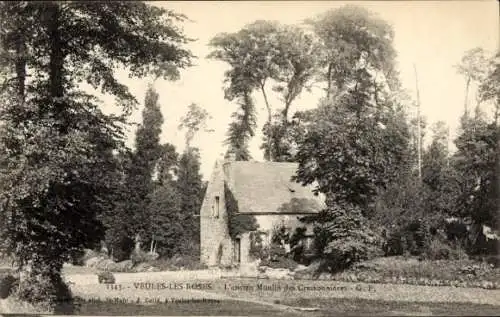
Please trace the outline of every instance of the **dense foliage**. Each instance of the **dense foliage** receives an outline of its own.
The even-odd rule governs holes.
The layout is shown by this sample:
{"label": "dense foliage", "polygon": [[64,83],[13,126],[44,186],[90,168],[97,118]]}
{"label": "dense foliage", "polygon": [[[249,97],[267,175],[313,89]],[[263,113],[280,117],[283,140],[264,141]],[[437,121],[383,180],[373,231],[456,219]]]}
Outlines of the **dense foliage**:
{"label": "dense foliage", "polygon": [[[240,99],[241,109],[233,115],[234,121],[230,124],[227,142],[235,153],[238,159],[248,159],[248,139],[254,135],[256,110],[252,98],[252,93],[257,90],[263,97],[267,112],[267,122],[263,128],[264,136],[264,142],[263,146],[265,158],[274,161],[283,161],[287,150],[282,148],[281,139],[285,136],[277,130],[280,125],[287,126],[289,119],[289,113],[294,102],[304,89],[309,89],[316,70],[316,56],[318,52],[319,45],[313,36],[297,26],[282,25],[276,22],[259,20],[246,26],[238,32],[229,34],[225,33],[219,34],[211,40],[210,44],[214,49],[208,57],[226,62],[231,68],[225,73],[225,95],[227,100]],[[269,87],[279,96],[282,103],[281,107],[275,109],[269,99]]]}
{"label": "dense foliage", "polygon": [[13,255],[22,272],[17,294],[20,298],[33,302],[45,302],[50,307],[70,296],[60,276],[63,263],[85,248],[95,246],[104,235],[104,228],[99,218],[105,211],[112,208],[117,178],[115,152],[123,148],[120,118],[102,113],[95,98],[79,89],[79,83],[86,83],[115,97],[127,112],[137,102],[126,86],[120,84],[112,71],[119,66],[129,70],[132,76],[141,77],[151,74],[167,78],[178,77],[178,69],[190,65],[191,53],[181,47],[188,40],[173,23],[184,18],[180,15],[139,2],[112,2],[102,3],[80,2],[0,2],[1,22],[0,30],[2,71],[7,76],[6,87],[2,87],[0,162],[1,221],[5,224],[1,230],[2,249]]}
{"label": "dense foliage", "polygon": [[224,187],[224,192],[225,206],[227,213],[229,234],[233,239],[237,238],[242,234],[254,231],[258,229],[258,224],[254,216],[243,213],[241,214],[238,206],[238,202],[234,196],[228,185],[225,182]]}

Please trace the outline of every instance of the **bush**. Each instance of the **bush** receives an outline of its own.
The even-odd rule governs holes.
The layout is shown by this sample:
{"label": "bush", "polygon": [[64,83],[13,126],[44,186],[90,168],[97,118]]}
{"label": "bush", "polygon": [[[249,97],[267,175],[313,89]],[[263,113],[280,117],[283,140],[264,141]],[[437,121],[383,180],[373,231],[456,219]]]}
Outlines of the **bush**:
{"label": "bush", "polygon": [[287,228],[282,224],[277,224],[272,228],[271,239],[271,244],[281,245],[282,241],[287,242],[289,242],[290,235]]}
{"label": "bush", "polygon": [[336,272],[347,268],[359,261],[364,260],[369,258],[370,254],[376,254],[379,247],[377,245],[375,235],[365,222],[365,220],[358,206],[347,203],[338,204],[332,203],[326,210],[318,214],[314,230],[315,242],[319,258],[323,261],[320,268],[331,272]]}
{"label": "bush", "polygon": [[114,241],[114,243],[110,243],[110,245],[112,252],[112,256],[115,261],[120,262],[129,259],[134,250],[135,242],[133,239],[126,235],[122,235],[118,240],[119,241]]}
{"label": "bush", "polygon": [[406,233],[407,245],[409,253],[413,255],[420,255],[424,253],[428,248],[430,244],[430,232],[429,227],[422,219],[417,219],[410,222],[404,229],[405,233]]}
{"label": "bush", "polygon": [[346,269],[357,262],[368,259],[368,248],[366,244],[361,241],[357,241],[353,239],[343,239],[341,240],[335,240],[329,243],[329,245],[325,248],[325,252],[328,256],[326,258],[329,267],[329,271],[335,272]]}
{"label": "bush", "polygon": [[444,228],[446,236],[449,241],[464,241],[466,240],[468,236],[468,232],[467,227],[464,223],[458,220],[456,221],[450,221],[445,223]]}
{"label": "bush", "polygon": [[187,270],[198,270],[205,269],[208,267],[200,262],[199,257],[192,255],[187,255],[183,256],[177,255],[170,258],[162,258],[152,261],[147,262],[152,266],[155,267],[162,271],[175,271],[184,269]]}
{"label": "bush", "polygon": [[283,256],[279,256],[279,257],[274,258],[274,260],[267,259],[263,260],[260,262],[260,266],[266,266],[275,269],[279,268],[288,269],[292,271],[298,266],[298,263],[294,261],[294,260],[288,257]]}
{"label": "bush", "polygon": [[488,255],[490,256],[486,256],[484,259],[485,262],[491,265],[495,268],[498,268],[500,265],[500,255]]}
{"label": "bush", "polygon": [[403,223],[398,227],[394,229],[389,233],[386,241],[383,246],[385,256],[393,256],[402,255],[408,253],[415,256],[422,255],[429,249],[431,241],[431,230],[428,224],[424,221],[420,219],[413,219]]}
{"label": "bush", "polygon": [[294,261],[298,263],[306,265],[310,263],[311,258],[314,254],[314,250],[307,249],[305,243],[306,237],[306,233],[307,229],[304,227],[298,227],[293,234],[290,239],[291,253]]}
{"label": "bush", "polygon": [[0,299],[4,299],[6,298],[12,293],[13,289],[18,282],[18,279],[13,276],[12,274],[8,273],[0,275]]}
{"label": "bush", "polygon": [[108,271],[98,272],[98,282],[101,284],[113,284],[115,283],[115,279],[114,275],[110,272]]}
{"label": "bush", "polygon": [[76,250],[71,254],[69,263],[70,262],[73,265],[83,266],[84,265],[85,251],[84,249],[78,249],[80,250]]}
{"label": "bush", "polygon": [[140,250],[134,250],[130,256],[130,259],[134,265],[145,262],[150,262],[155,260],[159,257],[158,256],[157,254],[153,254]]}
{"label": "bush", "polygon": [[250,244],[249,255],[255,259],[261,259],[265,258],[268,254],[265,249],[262,238],[259,232],[250,232],[249,238],[250,240]]}
{"label": "bush", "polygon": [[387,256],[392,256],[403,255],[406,249],[405,241],[404,240],[403,236],[400,231],[396,231],[388,235],[387,239],[383,246],[384,255]]}
{"label": "bush", "polygon": [[284,257],[286,257],[286,251],[283,246],[272,243],[269,247],[269,257],[271,261],[277,261],[277,259]]}
{"label": "bush", "polygon": [[435,260],[446,260],[453,259],[454,257],[454,250],[447,244],[438,239],[433,239],[430,244],[429,248],[427,249],[425,253],[425,257],[426,259]]}
{"label": "bush", "polygon": [[54,271],[49,267],[44,270],[39,267],[34,267],[30,272],[26,272],[20,276],[24,276],[19,282],[16,292],[18,298],[36,305],[43,309],[47,309],[52,310],[56,309],[62,305],[67,306],[73,303],[71,291],[62,279],[60,273]]}

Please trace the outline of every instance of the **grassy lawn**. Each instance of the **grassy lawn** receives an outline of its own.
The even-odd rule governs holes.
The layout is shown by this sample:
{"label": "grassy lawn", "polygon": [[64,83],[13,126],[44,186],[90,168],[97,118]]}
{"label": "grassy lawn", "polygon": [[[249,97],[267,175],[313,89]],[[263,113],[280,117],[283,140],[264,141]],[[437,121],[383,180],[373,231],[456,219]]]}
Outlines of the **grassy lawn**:
{"label": "grassy lawn", "polygon": [[415,258],[406,258],[399,256],[393,257],[380,257],[357,265],[352,269],[345,271],[346,274],[364,271],[374,273],[381,277],[403,276],[410,277],[450,280],[458,279],[457,277],[467,278],[466,274],[462,273],[461,269],[466,266],[477,266],[477,276],[470,278],[481,278],[493,281],[500,281],[500,268],[493,268],[488,264],[470,260],[451,260],[419,261]]}
{"label": "grassy lawn", "polygon": [[[455,260],[419,261],[415,258],[406,258],[399,256],[394,257],[383,257],[364,262],[358,263],[351,268],[339,273],[332,275],[328,275],[327,279],[342,281],[377,283],[392,283],[418,285],[441,286],[475,287],[490,288],[499,287],[500,283],[500,267],[493,267],[489,264],[470,260]],[[467,267],[474,267],[473,275],[462,270]]]}

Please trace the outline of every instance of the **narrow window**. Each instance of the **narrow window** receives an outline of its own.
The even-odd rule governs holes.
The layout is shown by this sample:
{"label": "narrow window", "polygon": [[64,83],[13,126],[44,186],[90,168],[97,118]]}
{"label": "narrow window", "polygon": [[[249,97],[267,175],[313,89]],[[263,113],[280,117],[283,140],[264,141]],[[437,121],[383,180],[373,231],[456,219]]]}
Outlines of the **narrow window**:
{"label": "narrow window", "polygon": [[218,218],[219,216],[220,200],[219,196],[216,196],[215,199],[215,218]]}

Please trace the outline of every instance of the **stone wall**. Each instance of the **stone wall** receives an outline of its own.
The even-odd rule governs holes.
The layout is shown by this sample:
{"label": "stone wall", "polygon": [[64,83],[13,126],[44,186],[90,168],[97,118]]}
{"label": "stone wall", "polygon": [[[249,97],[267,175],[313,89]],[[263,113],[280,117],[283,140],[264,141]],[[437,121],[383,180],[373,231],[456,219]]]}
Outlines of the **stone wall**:
{"label": "stone wall", "polygon": [[[223,265],[224,266],[234,264],[234,250],[235,244],[232,240],[229,234],[228,219],[228,215],[226,211],[226,204],[224,185],[225,181],[230,190],[234,187],[232,175],[228,175],[229,171],[225,167],[225,161],[217,161],[215,165],[210,179],[207,188],[203,203],[200,212],[200,229],[201,263],[211,266]],[[277,214],[273,215],[254,215],[259,227],[258,230],[267,233],[265,243],[269,243],[274,226],[284,224],[293,233],[298,226],[305,226],[298,219],[298,215],[284,215]],[[240,257],[242,265],[250,260],[248,252],[250,247],[249,234],[245,233],[240,235]],[[219,201],[218,216],[217,211],[216,197],[219,196]]]}
{"label": "stone wall", "polygon": [[[232,263],[233,253],[233,243],[229,235],[228,228],[228,220],[225,206],[224,191],[224,173],[222,161],[217,161],[215,165],[210,179],[207,188],[200,212],[200,231],[201,263],[211,266],[222,265],[228,265]],[[217,212],[216,197],[219,196],[219,201],[218,216]]]}

